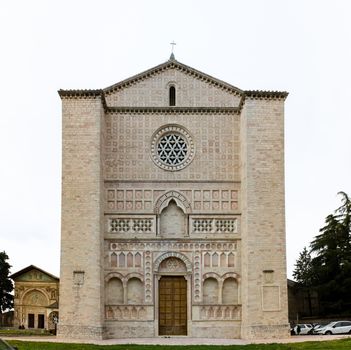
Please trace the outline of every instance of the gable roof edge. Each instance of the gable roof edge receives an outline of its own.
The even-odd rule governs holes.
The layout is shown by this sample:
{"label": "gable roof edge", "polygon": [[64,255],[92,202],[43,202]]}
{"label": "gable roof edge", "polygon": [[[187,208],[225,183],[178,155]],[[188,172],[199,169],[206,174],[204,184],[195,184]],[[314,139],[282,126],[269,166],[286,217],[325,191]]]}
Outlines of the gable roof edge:
{"label": "gable roof edge", "polygon": [[244,95],[244,91],[236,87],[225,82],[193,68],[175,60],[168,60],[168,61],[149,69],[115,84],[103,89],[104,93],[107,95],[130,86],[140,81],[142,81],[154,75],[160,73],[158,72],[172,68],[181,70],[190,75],[198,79],[207,81],[207,82],[225,90],[229,91],[241,97]]}
{"label": "gable roof edge", "polygon": [[59,281],[59,278],[56,276],[52,274],[51,274],[44,270],[34,265],[30,265],[25,268],[24,268],[9,276],[9,278],[14,279],[23,274],[33,269],[39,270],[41,272],[45,274],[58,281]]}

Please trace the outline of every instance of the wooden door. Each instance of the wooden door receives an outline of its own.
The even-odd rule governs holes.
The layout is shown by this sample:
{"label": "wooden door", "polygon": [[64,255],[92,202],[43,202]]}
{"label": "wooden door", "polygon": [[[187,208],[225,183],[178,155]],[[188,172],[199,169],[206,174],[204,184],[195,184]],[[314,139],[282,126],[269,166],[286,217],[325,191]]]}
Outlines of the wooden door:
{"label": "wooden door", "polygon": [[159,335],[187,335],[187,282],[183,276],[163,276],[159,282]]}

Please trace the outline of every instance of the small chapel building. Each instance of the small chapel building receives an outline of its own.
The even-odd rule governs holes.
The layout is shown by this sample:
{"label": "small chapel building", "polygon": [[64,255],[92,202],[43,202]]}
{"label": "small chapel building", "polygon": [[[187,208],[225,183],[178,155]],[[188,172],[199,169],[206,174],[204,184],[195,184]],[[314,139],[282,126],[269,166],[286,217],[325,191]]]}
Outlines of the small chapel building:
{"label": "small chapel building", "polygon": [[99,90],[59,90],[62,101],[63,151],[62,176],[62,216],[59,337],[100,339],[109,338],[180,336],[215,338],[244,338],[285,337],[289,335],[286,275],[284,182],[284,102],[288,94],[284,92],[258,91],[245,91],[177,61],[173,55],[168,61],[109,87]]}
{"label": "small chapel building", "polygon": [[34,329],[43,329],[55,331],[58,318],[59,296],[59,278],[38,267],[30,265],[25,268],[9,276],[14,282],[14,313],[13,326],[17,328]]}

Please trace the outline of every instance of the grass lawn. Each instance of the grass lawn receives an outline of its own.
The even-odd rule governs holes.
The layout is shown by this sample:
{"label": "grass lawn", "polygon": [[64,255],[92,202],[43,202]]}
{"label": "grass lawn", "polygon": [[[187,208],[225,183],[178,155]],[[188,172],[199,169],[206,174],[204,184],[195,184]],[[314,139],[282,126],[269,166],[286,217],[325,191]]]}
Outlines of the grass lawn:
{"label": "grass lawn", "polygon": [[163,345],[103,345],[81,344],[51,343],[39,342],[27,342],[12,340],[7,341],[13,346],[17,346],[19,350],[211,350],[223,348],[226,350],[335,350],[351,350],[351,338],[347,339],[344,339],[331,341],[307,342],[284,344],[261,344],[239,345],[222,346],[204,345],[189,345],[179,346],[169,345],[171,346]]}

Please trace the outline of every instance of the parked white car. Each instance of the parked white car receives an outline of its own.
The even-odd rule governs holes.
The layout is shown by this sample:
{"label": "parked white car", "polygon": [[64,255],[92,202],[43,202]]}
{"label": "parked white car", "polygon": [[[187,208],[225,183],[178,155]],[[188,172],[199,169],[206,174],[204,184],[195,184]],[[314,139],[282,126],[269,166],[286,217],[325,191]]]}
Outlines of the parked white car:
{"label": "parked white car", "polygon": [[339,321],[335,322],[332,322],[327,325],[316,330],[316,334],[321,334],[325,335],[332,334],[343,334],[350,333],[351,335],[351,321]]}
{"label": "parked white car", "polygon": [[[305,335],[310,334],[310,331],[312,331],[313,327],[311,324],[298,324],[293,328],[294,334],[299,335]],[[298,327],[300,328],[300,332],[298,332]]]}

